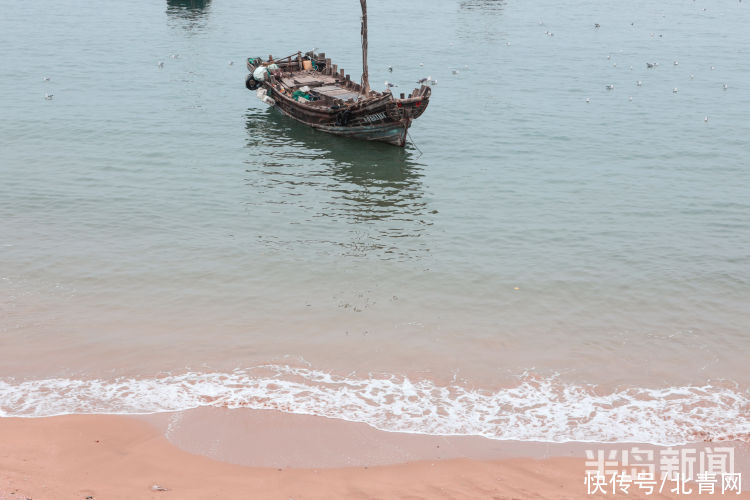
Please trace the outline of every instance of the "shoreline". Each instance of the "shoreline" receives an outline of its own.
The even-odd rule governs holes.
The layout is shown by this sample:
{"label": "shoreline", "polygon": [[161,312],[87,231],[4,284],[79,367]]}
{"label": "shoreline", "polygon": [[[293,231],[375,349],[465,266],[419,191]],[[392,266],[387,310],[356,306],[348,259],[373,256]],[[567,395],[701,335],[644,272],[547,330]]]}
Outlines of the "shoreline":
{"label": "shoreline", "polygon": [[[582,449],[595,443],[557,444],[496,442],[479,438],[408,435],[378,431],[367,426],[323,418],[267,412],[241,412],[215,409],[215,411],[139,416],[101,415],[73,415],[37,418],[0,418],[0,500],[30,498],[34,500],[67,498],[122,499],[178,498],[183,499],[230,498],[306,499],[361,498],[589,498],[584,481],[585,460]],[[737,470],[750,476],[747,446],[738,448]],[[691,495],[670,496],[653,494],[652,498],[679,498]],[[731,498],[750,498],[750,491],[739,495],[731,494]],[[639,498],[632,495],[618,494],[614,497]],[[606,445],[608,450],[627,445]],[[256,465],[239,465],[233,462],[242,461]],[[282,466],[279,457],[285,457],[288,463]],[[152,489],[156,485],[168,491]]]}

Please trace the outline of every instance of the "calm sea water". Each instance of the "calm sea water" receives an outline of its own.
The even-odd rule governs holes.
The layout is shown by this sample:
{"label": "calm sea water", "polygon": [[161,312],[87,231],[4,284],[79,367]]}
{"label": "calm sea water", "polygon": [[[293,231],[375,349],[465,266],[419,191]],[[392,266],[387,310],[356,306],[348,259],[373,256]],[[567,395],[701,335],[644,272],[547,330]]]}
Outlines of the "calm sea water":
{"label": "calm sea water", "polygon": [[370,82],[378,89],[387,78],[408,93],[424,75],[437,79],[429,109],[413,126],[407,148],[347,141],[308,129],[270,109],[244,88],[245,57],[288,54],[317,47],[354,76],[359,72],[359,3],[335,0],[314,9],[299,0],[258,7],[234,0],[97,2],[45,1],[5,4],[0,23],[0,415],[42,415],[76,412],[150,412],[206,405],[281,409],[363,421],[384,429],[538,440],[639,440],[669,444],[707,435],[717,439],[750,433],[750,168],[750,80],[749,7],[735,0],[646,2],[460,1],[370,2]]}

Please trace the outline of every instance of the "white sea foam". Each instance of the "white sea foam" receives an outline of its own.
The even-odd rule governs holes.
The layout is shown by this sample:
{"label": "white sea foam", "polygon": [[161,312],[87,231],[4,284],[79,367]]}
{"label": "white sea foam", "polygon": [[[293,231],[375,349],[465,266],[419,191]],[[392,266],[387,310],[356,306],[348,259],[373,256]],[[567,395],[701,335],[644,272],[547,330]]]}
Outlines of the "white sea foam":
{"label": "white sea foam", "polygon": [[189,373],[151,378],[88,379],[0,380],[0,416],[38,417],[65,414],[96,413],[119,414],[153,413],[211,406],[234,408],[273,409],[291,413],[315,415],[366,423],[381,430],[442,435],[475,435],[489,438],[552,442],[583,441],[618,442],[639,442],[668,445],[704,440],[748,439],[750,435],[750,394],[735,387],[695,386],[660,388],[634,388],[598,395],[593,386],[565,384],[554,378],[522,377],[515,386],[493,391],[470,389],[456,385],[440,386],[428,380],[415,381],[395,376],[360,379],[341,377],[310,369],[274,365],[234,371],[229,373]]}

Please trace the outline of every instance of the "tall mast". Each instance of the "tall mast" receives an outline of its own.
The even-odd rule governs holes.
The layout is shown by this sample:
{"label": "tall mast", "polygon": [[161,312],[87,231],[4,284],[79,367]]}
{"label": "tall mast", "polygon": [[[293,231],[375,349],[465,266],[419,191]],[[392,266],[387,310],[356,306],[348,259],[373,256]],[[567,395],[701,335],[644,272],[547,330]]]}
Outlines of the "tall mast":
{"label": "tall mast", "polygon": [[362,47],[363,69],[361,83],[363,93],[369,93],[370,91],[367,60],[367,49],[368,45],[367,38],[367,11],[366,0],[360,0],[362,11],[362,25],[361,29],[362,43]]}

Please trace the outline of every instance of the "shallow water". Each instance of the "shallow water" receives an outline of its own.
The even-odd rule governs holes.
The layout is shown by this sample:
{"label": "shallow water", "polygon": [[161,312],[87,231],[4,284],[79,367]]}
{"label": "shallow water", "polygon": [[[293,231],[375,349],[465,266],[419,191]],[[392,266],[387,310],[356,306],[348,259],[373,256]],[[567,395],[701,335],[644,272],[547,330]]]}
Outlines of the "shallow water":
{"label": "shallow water", "polygon": [[[35,415],[86,411],[146,412],[208,404],[275,408],[365,421],[380,428],[536,440],[634,440],[678,443],[702,432],[716,438],[750,433],[750,371],[745,364],[750,342],[750,174],[747,169],[750,101],[746,6],[736,1],[605,4],[582,0],[562,7],[548,0],[533,5],[496,1],[382,3],[370,6],[370,73],[374,88],[387,78],[408,93],[427,74],[438,80],[428,111],[414,123],[406,149],[349,141],[307,129],[269,109],[244,88],[244,58],[319,48],[355,76],[360,61],[358,3],[338,0],[315,12],[294,0],[274,7],[274,17],[240,2],[138,2],[79,5],[66,1],[13,4],[0,19],[3,62],[0,73],[0,415]],[[432,404],[439,419],[413,414]],[[686,415],[678,431],[665,415]],[[321,29],[335,14],[337,30]],[[368,411],[374,400],[384,412]]]}

